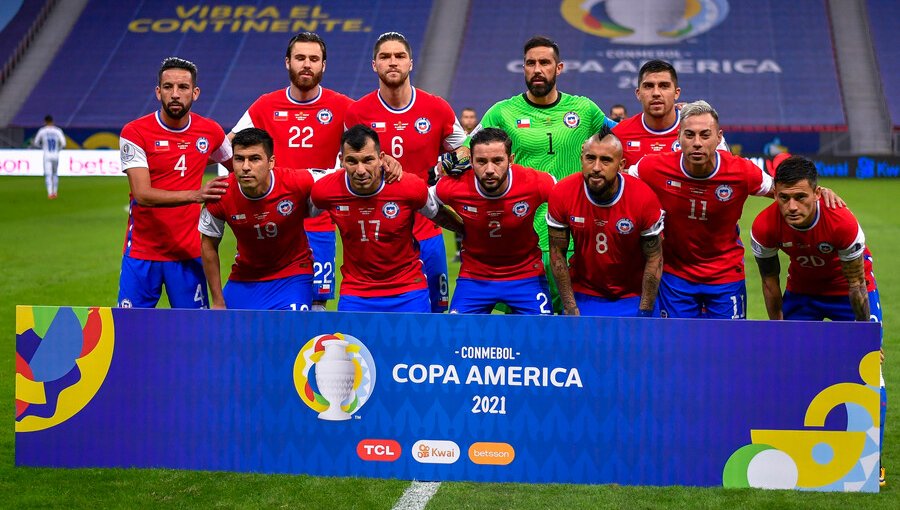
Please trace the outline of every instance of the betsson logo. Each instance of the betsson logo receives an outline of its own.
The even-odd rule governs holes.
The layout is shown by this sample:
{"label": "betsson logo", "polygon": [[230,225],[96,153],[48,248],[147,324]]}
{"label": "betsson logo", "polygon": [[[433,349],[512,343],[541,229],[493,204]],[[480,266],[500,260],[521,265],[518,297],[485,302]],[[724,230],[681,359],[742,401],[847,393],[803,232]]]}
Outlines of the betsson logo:
{"label": "betsson logo", "polygon": [[378,461],[391,462],[395,461],[400,457],[402,450],[400,445],[396,440],[380,439],[364,439],[359,442],[357,446],[357,454],[362,460],[369,461]]}
{"label": "betsson logo", "polygon": [[476,464],[497,465],[508,465],[515,459],[515,450],[510,444],[506,443],[484,442],[473,443],[469,448],[468,454],[471,461]]}

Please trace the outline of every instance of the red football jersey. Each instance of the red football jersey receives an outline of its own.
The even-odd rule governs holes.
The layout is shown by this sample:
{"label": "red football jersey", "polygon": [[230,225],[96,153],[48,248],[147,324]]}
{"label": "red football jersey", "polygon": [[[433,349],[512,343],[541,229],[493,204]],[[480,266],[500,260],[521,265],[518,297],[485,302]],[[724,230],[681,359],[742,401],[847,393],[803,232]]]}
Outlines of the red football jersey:
{"label": "red football jersey", "polygon": [[692,178],[683,167],[681,152],[646,156],[633,169],[635,174],[655,192],[666,214],[664,253],[664,271],[692,282],[707,284],[723,284],[744,280],[744,249],[740,239],[738,224],[746,197],[753,195],[766,195],[772,188],[772,178],[750,161],[720,150],[717,154],[716,166],[712,174],[704,178]]}
{"label": "red football jersey", "polygon": [[[340,140],[344,130],[344,120],[348,107],[354,102],[349,97],[320,86],[318,96],[308,101],[299,101],[291,97],[289,87],[260,96],[249,108],[235,126],[233,132],[252,127],[264,129],[273,139],[277,166],[287,168],[318,168],[329,169],[339,166],[337,157],[340,150]],[[305,220],[306,231],[333,231],[334,227],[328,214]]]}
{"label": "red football jersey", "polygon": [[812,226],[801,230],[786,224],[776,202],[763,210],[753,222],[751,244],[755,255],[760,258],[775,257],[779,248],[790,256],[786,289],[801,294],[847,296],[849,289],[848,283],[842,272],[841,261],[849,261],[863,255],[867,290],[872,292],[876,288],[870,254],[865,244],[865,236],[854,215],[846,208],[831,209],[817,204],[816,215]]}
{"label": "red football jersey", "polygon": [[538,245],[538,237],[534,229],[534,216],[539,206],[547,201],[554,184],[554,178],[549,174],[513,164],[508,173],[509,188],[502,196],[490,197],[483,194],[474,172],[468,172],[459,179],[442,178],[434,188],[438,202],[450,207],[463,219],[466,234],[462,241],[460,277],[488,280],[507,280],[527,278],[545,274],[541,251]]}
{"label": "red football jersey", "polygon": [[[227,161],[231,156],[231,148],[221,127],[213,121],[191,112],[187,126],[180,129],[172,129],[163,124],[158,111],[140,118],[125,125],[120,136],[120,152],[123,173],[132,168],[148,168],[152,187],[172,191],[197,190],[201,187],[204,170],[210,160],[217,162]],[[141,260],[166,261],[184,260],[200,257],[200,239],[196,230],[201,208],[200,203],[173,207],[154,207],[140,206],[130,194],[130,215],[123,251],[125,255]]]}
{"label": "red football jersey", "polygon": [[653,130],[646,125],[643,112],[622,121],[611,130],[622,141],[624,159],[627,167],[634,165],[645,155],[658,153],[675,152],[680,150],[680,146],[677,141],[679,132],[680,118],[680,110],[676,110],[676,118],[674,124],[660,131]]}
{"label": "red football jersey", "polygon": [[275,167],[270,175],[271,183],[268,191],[263,197],[251,198],[244,195],[233,172],[228,179],[229,189],[220,201],[208,203],[206,207],[207,214],[201,214],[200,232],[213,237],[221,237],[226,222],[230,227],[237,241],[237,255],[228,280],[243,281],[265,281],[312,273],[311,254],[303,224],[309,213],[309,196],[313,183],[313,178],[308,171]]}
{"label": "red football jersey", "polygon": [[385,183],[372,195],[361,196],[351,190],[345,170],[339,170],[316,181],[310,196],[315,207],[330,214],[340,231],[343,247],[343,256],[341,294],[366,297],[391,296],[427,287],[418,248],[412,233],[415,213],[427,203],[428,191],[424,181],[413,174],[406,174],[401,181],[389,184]]}
{"label": "red football jersey", "polygon": [[[443,99],[413,87],[411,103],[400,109],[394,109],[384,102],[377,90],[363,97],[349,108],[345,120],[347,128],[360,123],[366,125],[377,131],[382,150],[399,161],[404,171],[418,176],[424,181],[428,181],[428,172],[437,164],[439,155],[462,146],[466,136],[449,104]],[[416,219],[414,234],[417,239],[424,240],[441,234],[441,229],[420,214]]]}
{"label": "red football jersey", "polygon": [[664,213],[656,196],[646,184],[629,175],[619,174],[619,190],[616,196],[607,203],[596,203],[588,193],[582,174],[578,173],[564,178],[554,188],[549,199],[547,224],[552,227],[569,229],[575,245],[574,253],[569,262],[573,291],[610,299],[641,296],[643,271],[646,261],[641,245],[641,237],[661,234],[664,227]]}

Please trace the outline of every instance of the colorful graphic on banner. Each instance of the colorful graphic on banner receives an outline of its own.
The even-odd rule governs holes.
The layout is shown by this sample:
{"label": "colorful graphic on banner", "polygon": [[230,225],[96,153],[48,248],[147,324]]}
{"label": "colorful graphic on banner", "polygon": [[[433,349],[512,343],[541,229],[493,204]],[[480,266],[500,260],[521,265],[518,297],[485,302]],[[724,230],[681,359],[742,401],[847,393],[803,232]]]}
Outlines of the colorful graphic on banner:
{"label": "colorful graphic on banner", "polygon": [[[868,323],[709,321],[552,317],[122,309],[17,308],[18,355],[36,367],[38,357],[22,350],[61,353],[56,359],[77,359],[85,380],[102,381],[92,398],[74,406],[69,418],[45,429],[16,430],[16,464],[33,466],[136,466],[413,479],[666,485],[785,487],[818,490],[877,491],[878,394],[879,325]],[[108,352],[108,371],[84,368],[78,353]],[[17,374],[17,398],[34,403],[33,380]],[[92,351],[87,340],[97,338],[95,317],[103,329]],[[115,359],[112,354],[112,321],[115,325]]]}
{"label": "colorful graphic on banner", "polygon": [[668,44],[701,34],[722,22],[728,15],[728,0],[563,0],[560,10],[564,19],[578,30],[620,43],[641,45]]}

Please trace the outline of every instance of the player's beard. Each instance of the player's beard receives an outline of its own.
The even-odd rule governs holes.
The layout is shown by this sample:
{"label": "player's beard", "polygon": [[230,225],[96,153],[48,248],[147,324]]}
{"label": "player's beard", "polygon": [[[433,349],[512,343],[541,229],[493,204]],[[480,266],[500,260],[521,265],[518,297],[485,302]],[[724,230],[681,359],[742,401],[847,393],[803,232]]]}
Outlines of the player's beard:
{"label": "player's beard", "polygon": [[289,74],[291,82],[296,88],[304,92],[312,90],[318,86],[322,80],[323,76],[324,70],[317,73],[312,73],[312,75],[303,75],[299,72],[294,72],[289,69]]}
{"label": "player's beard", "polygon": [[509,176],[509,172],[507,171],[502,178],[498,179],[495,185],[491,186],[487,185],[482,179],[478,179],[479,185],[483,191],[487,194],[491,195],[496,193],[503,188],[508,180]]}
{"label": "player's beard", "polygon": [[612,199],[615,192],[615,187],[617,176],[611,181],[603,179],[603,184],[599,187],[592,186],[592,185],[588,177],[584,177],[585,184],[591,196],[595,201],[602,202],[607,202]]}
{"label": "player's beard", "polygon": [[398,73],[390,73],[386,72],[383,74],[379,73],[379,78],[382,83],[391,89],[395,89],[400,87],[407,82],[410,73],[403,73],[402,71],[398,71]]}
{"label": "player's beard", "polygon": [[545,82],[540,84],[536,84],[526,80],[526,86],[531,94],[536,97],[545,97],[556,87],[556,75],[552,77],[545,77]]}
{"label": "player's beard", "polygon": [[174,120],[179,120],[189,113],[192,105],[192,102],[185,103],[177,102],[182,107],[180,111],[174,112],[170,109],[170,105],[176,102],[172,102],[161,105],[163,108],[167,116]]}

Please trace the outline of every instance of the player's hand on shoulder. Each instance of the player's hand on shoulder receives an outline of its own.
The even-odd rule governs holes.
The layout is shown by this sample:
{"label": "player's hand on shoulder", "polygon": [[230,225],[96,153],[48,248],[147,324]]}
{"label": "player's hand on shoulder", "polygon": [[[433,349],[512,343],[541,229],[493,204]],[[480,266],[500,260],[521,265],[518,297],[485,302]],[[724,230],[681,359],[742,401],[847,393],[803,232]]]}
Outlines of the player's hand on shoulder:
{"label": "player's hand on shoulder", "polygon": [[445,153],[440,156],[440,167],[444,174],[456,177],[462,174],[466,171],[472,168],[471,161],[471,154],[469,148],[463,146],[454,151]]}
{"label": "player's hand on shoulder", "polygon": [[840,208],[845,208],[846,204],[842,198],[829,188],[824,187],[820,187],[821,191],[821,195],[823,199],[826,206],[831,209]]}
{"label": "player's hand on shoulder", "polygon": [[385,154],[382,159],[383,163],[382,167],[385,180],[388,183],[399,182],[402,178],[403,171],[401,165],[398,160],[397,160],[391,156]]}
{"label": "player's hand on shoulder", "polygon": [[220,199],[226,193],[229,186],[227,181],[228,177],[226,176],[219,176],[203,184],[200,190],[200,197],[199,202],[215,201]]}

